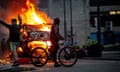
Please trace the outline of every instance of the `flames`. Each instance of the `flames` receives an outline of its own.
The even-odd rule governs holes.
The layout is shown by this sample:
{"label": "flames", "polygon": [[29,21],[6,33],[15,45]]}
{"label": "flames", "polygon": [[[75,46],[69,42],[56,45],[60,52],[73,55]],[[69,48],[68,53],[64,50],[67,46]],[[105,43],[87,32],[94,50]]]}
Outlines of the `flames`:
{"label": "flames", "polygon": [[[6,4],[2,6],[6,6],[2,8],[0,6],[0,15],[3,19],[4,20],[8,23],[11,23],[11,19],[13,18],[17,18],[18,13],[19,14],[22,20],[22,25],[32,25],[37,26],[35,27],[41,31],[46,31],[50,32],[52,24],[53,24],[53,20],[49,17],[48,16],[45,12],[43,12],[38,9],[37,8],[35,4],[35,1],[37,0],[3,0],[3,1],[1,0],[1,3]],[[32,46],[34,49],[34,45],[35,46],[41,45],[39,46],[46,48],[46,43],[41,41],[33,41],[29,43],[29,46]],[[27,35],[27,34],[25,30],[21,29],[21,31],[26,37]],[[0,63],[8,62],[6,60],[0,60]],[[22,52],[22,49],[20,48],[18,48],[18,52]],[[51,45],[50,41],[47,41],[47,44],[50,45]],[[2,9],[5,8],[7,9]],[[32,26],[31,27],[32,29]]]}
{"label": "flames", "polygon": [[48,17],[46,13],[38,10],[33,3],[30,2],[30,0],[27,0],[26,3],[26,7],[23,7],[21,10],[20,16],[21,14],[23,24],[26,24],[29,25],[27,24],[32,25],[39,25],[42,27],[40,29],[44,31],[50,31],[51,27],[50,23],[51,25],[52,23],[52,19]]}
{"label": "flames", "polygon": [[33,4],[28,0],[26,2],[26,8],[23,8],[21,9],[22,13],[21,14],[23,19],[23,23],[28,24],[32,24],[36,25],[41,24],[47,24],[51,22],[51,19],[48,17],[47,16],[44,12],[37,11],[37,10],[34,5],[35,4]]}
{"label": "flames", "polygon": [[[46,13],[39,10],[38,10],[32,2],[29,1],[31,0],[27,0],[26,2],[26,6],[22,8],[21,7],[21,12],[19,13],[22,19],[22,24],[24,25],[28,25],[26,26],[30,29],[37,28],[34,30],[39,29],[38,31],[46,31],[50,32],[53,20],[52,22],[52,19],[49,17],[48,17]],[[39,46],[45,48],[47,47],[45,42],[43,41],[31,41],[33,42],[29,42],[29,46],[33,48],[35,48],[35,46]],[[21,29],[21,31],[25,36],[26,34],[26,33],[25,29]],[[20,48],[19,51],[22,51]]]}

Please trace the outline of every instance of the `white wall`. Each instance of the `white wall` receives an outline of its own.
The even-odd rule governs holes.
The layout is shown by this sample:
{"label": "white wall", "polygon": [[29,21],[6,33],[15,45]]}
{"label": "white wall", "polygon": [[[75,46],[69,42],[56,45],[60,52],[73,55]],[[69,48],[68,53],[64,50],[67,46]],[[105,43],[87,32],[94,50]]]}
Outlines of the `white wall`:
{"label": "white wall", "polygon": [[[81,46],[85,43],[86,39],[89,34],[90,30],[88,29],[90,29],[89,22],[89,0],[72,0],[72,18],[73,30],[73,34],[75,34],[75,38],[73,39],[79,44],[77,45]],[[52,18],[57,17],[59,17],[61,21],[60,30],[61,33],[64,37],[64,13],[63,0],[59,0],[55,1],[56,0],[50,0],[49,7],[49,14]],[[70,12],[70,3],[69,1],[71,0],[65,0],[66,4],[66,19],[67,27],[67,31],[68,31],[72,30],[70,29],[71,25]]]}

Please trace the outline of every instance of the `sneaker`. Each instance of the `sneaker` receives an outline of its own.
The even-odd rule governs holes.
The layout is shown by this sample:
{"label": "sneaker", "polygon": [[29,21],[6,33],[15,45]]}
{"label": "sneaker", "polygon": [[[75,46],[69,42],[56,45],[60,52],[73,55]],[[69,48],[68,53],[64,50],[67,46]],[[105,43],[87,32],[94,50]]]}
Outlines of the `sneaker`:
{"label": "sneaker", "polygon": [[54,67],[60,67],[62,65],[58,64],[54,64]]}
{"label": "sneaker", "polygon": [[12,66],[15,67],[15,66],[19,66],[19,65],[18,61],[15,61]]}

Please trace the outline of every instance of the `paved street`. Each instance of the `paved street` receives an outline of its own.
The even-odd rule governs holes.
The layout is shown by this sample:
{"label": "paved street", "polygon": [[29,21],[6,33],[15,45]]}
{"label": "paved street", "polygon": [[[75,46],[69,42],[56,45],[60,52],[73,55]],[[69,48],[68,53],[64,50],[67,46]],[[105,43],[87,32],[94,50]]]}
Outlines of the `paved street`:
{"label": "paved street", "polygon": [[80,57],[76,65],[72,67],[63,67],[63,66],[55,68],[54,66],[53,68],[53,63],[49,63],[43,67],[36,67],[31,64],[23,64],[18,67],[11,67],[11,64],[4,64],[6,65],[0,64],[0,72],[17,72],[15,71],[20,72],[119,72],[120,70],[120,51],[103,51],[102,53],[102,57],[86,57],[81,59]]}
{"label": "paved street", "polygon": [[39,70],[33,70],[36,72],[119,72],[120,70],[120,61],[113,61],[99,60],[79,60],[77,64],[75,66],[67,68],[65,67],[54,68],[53,65],[46,65],[45,67],[39,68],[37,69]]}
{"label": "paved street", "polygon": [[50,63],[46,65],[43,67],[36,67],[30,64],[28,65],[29,64],[21,65],[20,65],[19,69],[18,67],[11,70],[3,71],[4,72],[17,72],[15,71],[22,72],[119,72],[120,70],[120,61],[108,60],[93,60],[79,59],[79,60],[75,66],[71,67],[66,67],[60,66],[62,67],[55,67],[57,68],[53,67],[53,63]]}

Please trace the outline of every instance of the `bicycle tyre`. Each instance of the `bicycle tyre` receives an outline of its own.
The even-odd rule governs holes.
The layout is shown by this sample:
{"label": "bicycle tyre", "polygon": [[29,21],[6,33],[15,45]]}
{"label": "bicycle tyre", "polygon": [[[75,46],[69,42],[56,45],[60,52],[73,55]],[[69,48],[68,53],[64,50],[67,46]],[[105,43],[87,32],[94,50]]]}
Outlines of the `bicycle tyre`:
{"label": "bicycle tyre", "polygon": [[[58,59],[61,65],[63,65],[65,67],[71,67],[76,64],[77,60],[78,60],[76,51],[70,47],[65,47],[59,51],[58,55]],[[67,54],[68,56],[69,57],[66,56]],[[74,61],[69,61],[72,60]],[[68,52],[69,50],[69,54]],[[67,61],[68,61],[68,62],[67,63]]]}
{"label": "bicycle tyre", "polygon": [[[36,47],[38,48],[34,48],[31,53],[30,58],[31,63],[35,66],[37,67],[41,67],[45,65],[47,63],[48,59],[48,54],[46,50],[40,47]],[[35,53],[35,57],[34,55]],[[39,53],[39,54],[38,55],[38,53]]]}

